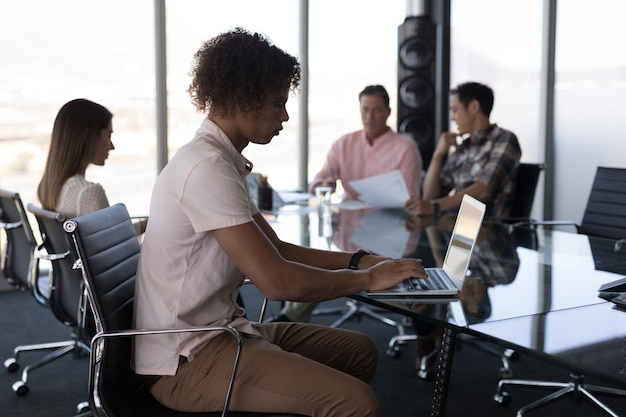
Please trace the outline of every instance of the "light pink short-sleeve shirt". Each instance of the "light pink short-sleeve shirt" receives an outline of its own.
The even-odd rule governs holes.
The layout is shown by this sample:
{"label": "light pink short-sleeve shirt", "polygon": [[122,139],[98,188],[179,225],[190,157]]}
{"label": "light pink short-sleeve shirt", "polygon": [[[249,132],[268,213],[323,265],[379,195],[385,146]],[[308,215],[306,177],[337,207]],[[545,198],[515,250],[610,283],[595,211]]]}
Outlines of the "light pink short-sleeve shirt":
{"label": "light pink short-sleeve shirt", "polygon": [[[245,178],[253,165],[237,151],[223,131],[210,120],[205,119],[193,140],[180,148],[158,177],[153,190],[148,224],[142,245],[136,282],[135,305],[135,328],[171,328],[204,325],[230,325],[244,333],[255,334],[251,325],[243,316],[244,310],[234,301],[245,276],[221,248],[214,238],[212,231],[253,221],[252,217],[258,210],[250,197]],[[151,375],[174,375],[181,355],[193,360],[194,354],[219,333],[212,332],[138,337],[135,341],[134,367],[137,373]]]}

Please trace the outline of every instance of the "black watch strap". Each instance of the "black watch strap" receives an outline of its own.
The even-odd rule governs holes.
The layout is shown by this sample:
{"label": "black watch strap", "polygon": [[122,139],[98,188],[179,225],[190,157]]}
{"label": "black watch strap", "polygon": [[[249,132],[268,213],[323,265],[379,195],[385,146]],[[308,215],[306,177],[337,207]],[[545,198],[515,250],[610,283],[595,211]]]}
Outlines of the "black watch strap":
{"label": "black watch strap", "polygon": [[430,200],[430,203],[432,207],[434,217],[439,217],[440,213],[440,207],[438,202],[437,201],[433,199],[434,200]]}
{"label": "black watch strap", "polygon": [[354,253],[351,258],[349,262],[349,269],[355,270],[359,269],[358,265],[361,258],[366,255],[370,255],[370,252],[367,251],[362,249],[360,249]]}

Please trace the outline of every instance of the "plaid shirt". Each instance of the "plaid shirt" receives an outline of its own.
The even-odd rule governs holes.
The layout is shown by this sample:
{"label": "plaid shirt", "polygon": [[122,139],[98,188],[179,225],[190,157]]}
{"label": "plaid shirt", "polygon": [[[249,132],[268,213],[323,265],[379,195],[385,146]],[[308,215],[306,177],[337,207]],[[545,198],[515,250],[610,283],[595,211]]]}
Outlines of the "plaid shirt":
{"label": "plaid shirt", "polygon": [[464,140],[460,146],[450,154],[441,171],[440,176],[441,185],[446,196],[452,190],[458,192],[480,181],[485,182],[491,191],[490,196],[484,201],[487,205],[486,216],[503,217],[507,216],[511,208],[513,194],[515,189],[517,172],[521,155],[521,149],[514,133],[492,124],[478,132],[475,137]]}
{"label": "plaid shirt", "polygon": [[[481,233],[488,235],[486,238],[480,238],[476,241],[469,265],[469,269],[473,278],[484,285],[490,287],[498,285],[509,284],[515,280],[519,268],[520,262],[516,245],[508,231],[508,225],[498,224],[484,224]],[[486,227],[488,232],[484,233]]]}

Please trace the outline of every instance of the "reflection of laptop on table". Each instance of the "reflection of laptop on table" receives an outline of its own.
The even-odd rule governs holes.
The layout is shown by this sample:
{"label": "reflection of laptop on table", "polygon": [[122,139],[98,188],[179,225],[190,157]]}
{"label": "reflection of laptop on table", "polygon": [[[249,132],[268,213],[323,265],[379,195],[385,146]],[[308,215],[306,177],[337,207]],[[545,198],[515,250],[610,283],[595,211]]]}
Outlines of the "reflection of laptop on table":
{"label": "reflection of laptop on table", "polygon": [[366,292],[371,296],[396,296],[416,298],[457,298],[463,284],[467,271],[472,251],[481,226],[485,211],[485,204],[468,195],[464,195],[446,253],[442,268],[425,268],[429,278],[424,279],[410,278],[392,288],[385,290]]}

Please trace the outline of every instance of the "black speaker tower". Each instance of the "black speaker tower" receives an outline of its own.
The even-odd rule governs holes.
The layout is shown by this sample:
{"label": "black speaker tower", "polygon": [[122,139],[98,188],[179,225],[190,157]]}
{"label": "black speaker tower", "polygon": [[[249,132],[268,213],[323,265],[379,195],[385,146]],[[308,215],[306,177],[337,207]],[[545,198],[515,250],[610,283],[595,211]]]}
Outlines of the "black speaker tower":
{"label": "black speaker tower", "polygon": [[428,165],[431,159],[436,141],[436,113],[437,25],[427,16],[409,16],[398,28],[398,104],[397,116],[398,132],[411,136],[417,143],[423,159],[425,169]]}

